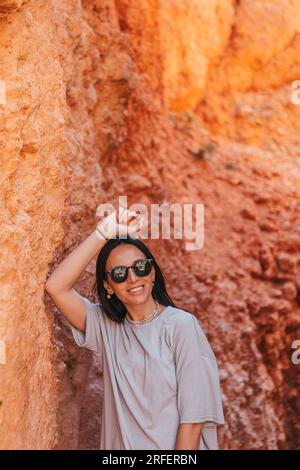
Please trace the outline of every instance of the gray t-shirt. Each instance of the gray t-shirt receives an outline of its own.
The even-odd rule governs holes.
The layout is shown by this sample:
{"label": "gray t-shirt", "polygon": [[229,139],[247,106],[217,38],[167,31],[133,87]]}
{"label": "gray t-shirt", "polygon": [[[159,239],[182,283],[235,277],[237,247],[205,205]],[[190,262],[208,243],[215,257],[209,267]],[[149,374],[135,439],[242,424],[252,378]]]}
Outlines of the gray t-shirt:
{"label": "gray t-shirt", "polygon": [[217,425],[224,424],[224,419],[218,368],[214,353],[197,319],[193,314],[171,306],[166,307],[160,314],[150,321],[141,325],[134,325],[126,319],[124,324],[119,324],[113,321],[101,310],[101,306],[82,296],[86,308],[86,329],[85,334],[69,323],[76,344],[94,351],[99,357],[103,373],[104,394],[103,399],[101,440],[99,449],[112,450],[127,450],[148,449],[174,450],[179,423],[203,423],[199,446],[199,450],[218,449],[217,432]]}

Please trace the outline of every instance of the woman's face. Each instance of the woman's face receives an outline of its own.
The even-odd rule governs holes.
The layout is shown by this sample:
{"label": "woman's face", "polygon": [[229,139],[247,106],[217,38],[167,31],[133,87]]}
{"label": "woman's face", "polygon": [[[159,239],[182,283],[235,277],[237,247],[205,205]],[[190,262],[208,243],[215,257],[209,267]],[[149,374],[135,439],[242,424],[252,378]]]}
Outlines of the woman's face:
{"label": "woman's face", "polygon": [[[127,280],[121,283],[115,283],[108,274],[108,281],[104,280],[104,286],[108,294],[114,293],[123,304],[141,304],[145,302],[151,294],[153,286],[152,283],[155,278],[155,268],[152,266],[151,272],[146,276],[142,277],[138,277],[131,268],[129,270]],[[146,258],[145,254],[135,246],[130,244],[123,244],[114,248],[109,255],[106,264],[106,270],[110,271],[114,267],[120,265],[131,266],[135,260]],[[129,291],[138,286],[143,286],[142,292],[135,293]]]}

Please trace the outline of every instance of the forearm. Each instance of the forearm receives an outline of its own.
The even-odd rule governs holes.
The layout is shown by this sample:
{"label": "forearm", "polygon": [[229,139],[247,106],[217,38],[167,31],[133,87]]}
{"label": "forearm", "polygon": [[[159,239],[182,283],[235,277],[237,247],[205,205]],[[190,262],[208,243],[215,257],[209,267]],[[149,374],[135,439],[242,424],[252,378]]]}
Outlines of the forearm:
{"label": "forearm", "polygon": [[176,439],[176,443],[175,450],[195,450],[199,449],[200,439],[202,427],[202,423],[181,423],[179,425]]}
{"label": "forearm", "polygon": [[106,240],[100,240],[97,236],[94,231],[90,235],[73,250],[58,266],[52,273],[47,280],[46,285],[49,290],[56,291],[63,291],[71,289],[79,277],[93,258],[96,256],[105,244]]}

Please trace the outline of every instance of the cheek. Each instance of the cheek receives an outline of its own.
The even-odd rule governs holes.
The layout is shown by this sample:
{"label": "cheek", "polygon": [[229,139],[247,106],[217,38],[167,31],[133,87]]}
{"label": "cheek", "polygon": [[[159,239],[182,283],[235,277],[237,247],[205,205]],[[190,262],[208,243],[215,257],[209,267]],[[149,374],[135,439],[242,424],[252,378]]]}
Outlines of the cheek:
{"label": "cheek", "polygon": [[120,283],[120,285],[116,284],[114,286],[114,291],[117,296],[124,296],[126,293],[126,287],[124,284],[123,287]]}
{"label": "cheek", "polygon": [[152,286],[152,278],[148,277],[145,277],[143,281],[142,279],[142,281],[145,285],[146,288],[150,288],[148,287]]}

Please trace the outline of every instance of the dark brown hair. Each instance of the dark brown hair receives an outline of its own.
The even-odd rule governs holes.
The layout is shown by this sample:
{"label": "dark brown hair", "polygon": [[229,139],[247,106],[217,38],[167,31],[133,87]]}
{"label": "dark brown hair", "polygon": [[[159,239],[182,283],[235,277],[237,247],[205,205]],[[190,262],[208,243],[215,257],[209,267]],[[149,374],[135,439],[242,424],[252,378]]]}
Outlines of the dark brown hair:
{"label": "dark brown hair", "polygon": [[109,300],[107,297],[107,293],[102,282],[108,279],[106,272],[106,262],[111,251],[117,246],[121,244],[131,244],[137,247],[148,258],[152,258],[155,271],[155,281],[152,292],[153,298],[163,305],[176,307],[167,292],[164,278],[162,273],[154,256],[147,246],[143,242],[131,235],[126,236],[128,237],[120,238],[111,238],[101,249],[97,259],[96,268],[96,281],[93,290],[94,293],[95,287],[100,301],[100,305],[104,313],[112,320],[118,323],[123,323],[126,313],[126,308],[122,302],[118,298],[114,293]]}

